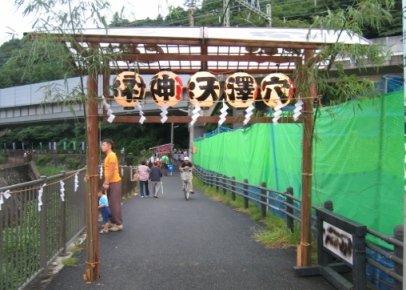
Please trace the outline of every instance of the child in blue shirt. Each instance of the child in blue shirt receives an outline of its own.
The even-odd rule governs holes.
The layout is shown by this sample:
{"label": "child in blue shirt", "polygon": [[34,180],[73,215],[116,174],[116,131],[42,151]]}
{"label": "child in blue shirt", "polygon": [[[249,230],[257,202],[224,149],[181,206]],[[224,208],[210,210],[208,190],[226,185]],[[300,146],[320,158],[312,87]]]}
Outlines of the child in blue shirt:
{"label": "child in blue shirt", "polygon": [[172,177],[174,166],[171,162],[169,165],[168,163],[168,167],[169,175],[171,175]]}
{"label": "child in blue shirt", "polygon": [[103,226],[103,230],[102,228],[99,233],[101,234],[105,234],[109,232],[108,227],[109,229],[109,218],[111,214],[109,207],[108,199],[105,193],[105,189],[102,187],[101,187],[98,192],[99,200],[99,204],[98,208],[100,212],[103,219],[102,222]]}

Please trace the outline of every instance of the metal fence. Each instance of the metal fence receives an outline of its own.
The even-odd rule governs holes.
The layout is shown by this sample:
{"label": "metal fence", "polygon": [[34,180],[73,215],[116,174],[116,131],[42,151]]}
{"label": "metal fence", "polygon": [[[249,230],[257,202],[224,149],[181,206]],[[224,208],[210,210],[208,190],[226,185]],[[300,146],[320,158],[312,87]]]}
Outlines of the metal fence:
{"label": "metal fence", "polygon": [[[49,177],[41,177],[41,179],[0,188],[0,290],[20,289],[24,287],[45,270],[48,265],[59,255],[66,253],[68,244],[85,230],[85,220],[86,188],[84,180],[86,172],[82,170],[68,172]],[[131,193],[135,185],[131,178],[131,167],[121,166],[120,170],[122,177],[123,192],[124,197]],[[103,181],[100,177],[100,186]]]}
{"label": "metal fence", "polygon": [[[232,200],[236,200],[236,196],[242,197],[244,208],[248,208],[250,202],[261,208],[261,215],[264,219],[270,210],[273,214],[285,219],[288,228],[293,232],[294,230],[294,221],[301,223],[301,200],[293,196],[293,188],[289,187],[283,192],[267,188],[265,181],[258,185],[251,185],[247,178],[242,182],[236,181],[234,177],[230,178],[220,174],[197,167],[193,174],[205,184],[213,187],[224,194],[231,194]],[[395,227],[393,236],[388,236],[368,228],[367,232],[373,239],[383,241],[394,246],[394,251],[390,251],[371,242],[367,242],[367,278],[369,282],[381,289],[402,289],[403,279],[403,224]],[[316,217],[312,214],[312,230],[315,238],[317,234],[316,221]],[[326,201],[323,207],[333,212],[333,203],[330,201]],[[317,208],[313,206],[313,209]]]}
{"label": "metal fence", "polygon": [[26,163],[30,160],[27,159],[27,154],[24,156],[25,151],[21,150],[0,150],[0,168],[14,166]]}

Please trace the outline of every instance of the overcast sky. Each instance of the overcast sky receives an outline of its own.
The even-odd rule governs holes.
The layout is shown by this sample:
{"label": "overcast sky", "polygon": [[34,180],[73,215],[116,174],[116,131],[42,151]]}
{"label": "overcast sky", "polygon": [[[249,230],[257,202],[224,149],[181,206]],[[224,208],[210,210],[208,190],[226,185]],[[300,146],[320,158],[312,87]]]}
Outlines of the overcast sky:
{"label": "overcast sky", "polygon": [[[124,18],[131,20],[138,20],[148,18],[155,19],[159,13],[165,16],[168,12],[168,4],[176,7],[178,6],[183,7],[184,0],[109,0],[111,5],[112,15],[116,12],[120,13],[123,6],[125,7]],[[0,45],[4,42],[9,40],[12,38],[11,34],[14,33],[17,38],[21,38],[24,32],[28,32],[33,30],[32,27],[35,17],[36,16],[24,17],[21,9],[17,9],[14,5],[15,0],[1,0],[0,19],[1,19],[0,32]]]}

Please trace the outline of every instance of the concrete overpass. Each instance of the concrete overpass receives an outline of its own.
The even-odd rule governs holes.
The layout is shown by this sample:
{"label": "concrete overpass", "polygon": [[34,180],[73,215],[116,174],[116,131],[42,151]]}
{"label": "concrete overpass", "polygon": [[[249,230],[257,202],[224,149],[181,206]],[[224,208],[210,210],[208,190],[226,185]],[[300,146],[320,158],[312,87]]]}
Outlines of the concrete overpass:
{"label": "concrete overpass", "polygon": [[[84,110],[86,105],[80,102],[68,101],[66,97],[70,92],[79,87],[80,81],[80,77],[63,80],[58,80],[54,81],[0,89],[0,129],[13,127],[17,126],[45,124],[56,122],[60,123],[69,121],[80,120],[84,119]],[[152,100],[148,86],[145,101],[141,102],[145,115],[151,114],[155,115],[159,115],[160,107],[150,101]],[[110,105],[114,115],[139,114],[138,107],[133,110],[125,110],[113,100]],[[188,97],[185,91],[183,98],[176,106],[168,110],[170,115],[176,112],[178,115],[180,109],[186,110],[188,106]],[[99,76],[98,83],[98,96],[102,96],[102,76]],[[153,75],[142,75],[147,85]],[[189,78],[189,75],[181,75],[182,80],[185,86]],[[99,108],[99,114],[101,114],[103,109],[100,101]],[[115,75],[111,76],[110,84],[113,82]],[[84,82],[86,84],[87,77],[85,77]],[[184,115],[187,113],[179,113]]]}

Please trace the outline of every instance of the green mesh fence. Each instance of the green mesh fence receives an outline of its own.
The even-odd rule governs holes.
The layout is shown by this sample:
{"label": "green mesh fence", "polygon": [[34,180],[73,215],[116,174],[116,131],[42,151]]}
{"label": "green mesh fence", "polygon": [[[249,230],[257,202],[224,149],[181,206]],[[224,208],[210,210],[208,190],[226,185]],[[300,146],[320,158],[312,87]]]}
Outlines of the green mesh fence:
{"label": "green mesh fence", "polygon": [[[335,212],[387,235],[392,235],[394,227],[403,222],[404,166],[404,121],[403,90],[370,100],[356,100],[337,106],[320,109],[317,114],[313,152],[312,204],[320,206],[327,200],[333,200]],[[203,168],[235,178],[240,181],[247,177],[250,184],[259,184],[264,180],[268,188],[284,191],[287,186],[293,186],[296,197],[301,197],[302,131],[302,124],[257,124],[248,128],[223,133],[194,143],[197,149],[192,161]]]}

